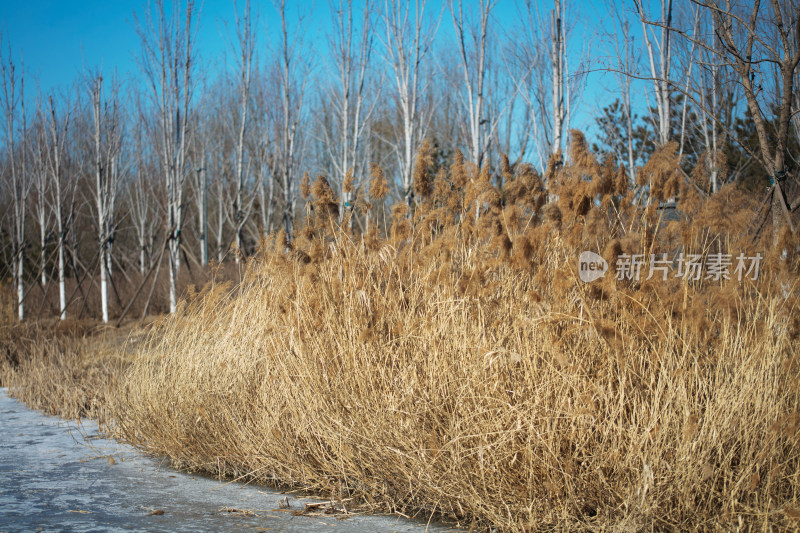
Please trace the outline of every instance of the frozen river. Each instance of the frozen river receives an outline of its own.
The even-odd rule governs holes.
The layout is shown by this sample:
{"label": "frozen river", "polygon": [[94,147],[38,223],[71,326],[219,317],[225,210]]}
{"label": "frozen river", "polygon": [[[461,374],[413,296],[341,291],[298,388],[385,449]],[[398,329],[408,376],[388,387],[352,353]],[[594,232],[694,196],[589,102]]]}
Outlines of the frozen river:
{"label": "frozen river", "polygon": [[[84,421],[80,424],[41,414],[9,397],[6,389],[0,387],[0,531],[195,531],[358,532],[423,532],[427,524],[392,516],[335,515],[297,516],[291,512],[304,509],[306,504],[320,501],[288,495],[289,509],[280,509],[286,495],[266,487],[224,482],[175,471],[125,445],[99,437],[96,424]],[[430,530],[453,531],[440,525],[432,526]]]}

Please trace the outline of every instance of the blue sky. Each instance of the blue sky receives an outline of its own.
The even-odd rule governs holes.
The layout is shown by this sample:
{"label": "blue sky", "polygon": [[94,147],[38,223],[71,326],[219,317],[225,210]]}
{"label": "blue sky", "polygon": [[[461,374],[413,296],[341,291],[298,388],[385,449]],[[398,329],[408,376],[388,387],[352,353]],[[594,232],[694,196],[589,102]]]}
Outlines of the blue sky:
{"label": "blue sky", "polygon": [[[99,68],[108,73],[116,69],[121,76],[138,75],[138,69],[135,58],[141,44],[134,25],[134,12],[141,16],[148,3],[143,1],[127,0],[102,1],[98,0],[35,0],[28,2],[1,0],[0,25],[4,49],[10,44],[15,57],[23,57],[29,88],[38,83],[44,93],[67,87],[80,76],[85,68]],[[232,1],[208,0],[202,6],[198,39],[198,45],[204,56],[219,55],[227,46],[221,36],[217,19],[223,16],[232,19],[233,7]]]}
{"label": "blue sky", "polygon": [[[23,57],[26,74],[26,95],[30,97],[40,90],[44,93],[67,90],[81,75],[85,68],[101,68],[107,76],[115,70],[124,79],[139,76],[135,59],[140,43],[134,27],[134,13],[141,15],[149,3],[145,0],[33,0],[25,3],[15,0],[0,0],[0,28],[5,53],[10,43],[15,58]],[[201,5],[200,22],[197,46],[203,62],[220,61],[229,44],[223,34],[222,19],[226,20],[232,30],[234,3],[228,0],[205,0]],[[574,117],[573,126],[588,129],[593,114],[614,98],[605,90],[606,84],[613,86],[611,77],[597,74],[589,78],[580,113]],[[326,27],[330,20],[325,0],[290,2],[290,11],[298,9],[308,14],[310,23],[305,32],[307,39],[317,39],[315,45],[324,47],[327,40]],[[493,14],[501,33],[507,32],[519,23],[517,3],[512,0],[500,0]],[[261,13],[262,34],[258,36],[263,50],[270,26],[276,19],[272,3],[267,0],[252,3]],[[601,10],[589,0],[579,0],[569,9],[582,12],[580,19],[597,25]],[[594,49],[598,38],[583,26],[578,26],[573,36],[578,39],[577,48],[591,45]],[[452,33],[452,23],[447,11],[440,26],[440,38],[448,38]],[[440,9],[434,1],[431,10]]]}

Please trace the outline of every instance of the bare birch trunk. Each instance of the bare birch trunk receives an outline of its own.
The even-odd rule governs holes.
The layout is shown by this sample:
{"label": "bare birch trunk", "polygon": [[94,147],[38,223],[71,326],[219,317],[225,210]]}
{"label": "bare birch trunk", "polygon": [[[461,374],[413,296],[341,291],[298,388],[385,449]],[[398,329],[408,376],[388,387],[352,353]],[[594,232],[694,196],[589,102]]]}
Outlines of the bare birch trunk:
{"label": "bare birch trunk", "polygon": [[95,162],[94,166],[95,174],[95,189],[96,213],[98,228],[100,275],[101,309],[103,322],[108,324],[108,279],[106,253],[106,245],[107,237],[105,233],[106,227],[106,210],[103,179],[103,164],[101,152],[101,103],[102,77],[98,75],[92,81],[90,92],[92,103],[94,134]]}
{"label": "bare birch trunk", "polygon": [[[24,167],[25,163],[26,125],[24,101],[24,77],[17,78],[15,65],[10,56],[10,49],[8,57],[0,56],[0,72],[2,76],[2,102],[5,125],[6,140],[5,145],[10,169],[12,206],[11,227],[9,232],[12,236],[12,262],[13,282],[16,288],[17,302],[17,316],[20,321],[24,320],[24,244],[24,236],[26,212],[27,176]],[[18,172],[16,161],[17,155],[14,132],[18,120],[16,107],[19,103],[21,107],[22,139],[23,147],[21,161],[23,167],[21,173]],[[20,95],[17,94],[17,82],[19,82]]]}
{"label": "bare birch trunk", "polygon": [[551,34],[552,44],[551,49],[552,75],[553,142],[550,154],[555,155],[562,153],[565,111],[564,94],[564,47],[562,13],[562,0],[555,0],[555,8],[551,13]]}
{"label": "bare birch trunk", "polygon": [[253,32],[250,5],[250,1],[246,0],[242,19],[236,13],[236,21],[239,51],[239,65],[240,71],[238,132],[236,142],[236,193],[233,209],[236,252],[235,259],[237,265],[243,252],[243,228],[249,218],[252,205],[252,194],[245,207],[244,188],[244,153],[245,135],[247,128],[253,54],[255,49],[255,36]]}
{"label": "bare birch trunk", "polygon": [[493,137],[502,113],[493,111],[487,104],[486,89],[488,70],[488,30],[489,16],[496,3],[490,0],[481,0],[479,6],[480,21],[473,42],[475,48],[468,51],[467,45],[470,40],[466,34],[466,20],[463,13],[462,0],[458,0],[457,7],[451,5],[451,15],[455,32],[464,85],[464,92],[462,96],[462,106],[466,108],[467,122],[467,141],[469,148],[469,158],[480,168],[484,165],[491,146]]}
{"label": "bare birch trunk", "polygon": [[112,82],[112,92],[110,101],[103,103],[103,77],[99,72],[89,77],[89,94],[91,98],[94,135],[94,191],[96,212],[98,252],[100,267],[101,312],[103,323],[109,323],[109,308],[108,285],[112,275],[112,260],[113,224],[116,200],[120,178],[120,173],[117,162],[122,143],[117,94],[117,83]]}
{"label": "bare birch trunk", "polygon": [[206,266],[209,260],[208,251],[208,197],[208,180],[205,168],[201,168],[197,171],[201,174],[200,183],[199,218],[200,236],[201,265]]}
{"label": "bare birch trunk", "polygon": [[40,219],[40,251],[41,249],[40,258],[40,283],[42,288],[46,287],[47,282],[46,267],[46,229],[45,225],[44,220]]}
{"label": "bare birch trunk", "polygon": [[64,151],[69,122],[69,115],[64,116],[60,125],[57,118],[54,100],[50,96],[49,101],[50,106],[49,129],[51,146],[48,151],[49,167],[54,186],[53,211],[56,219],[58,264],[59,306],[59,316],[61,320],[66,320],[65,258],[66,239],[64,213],[64,196],[66,192],[62,167],[63,163]]}
{"label": "bare birch trunk", "polygon": [[[670,141],[671,133],[671,106],[670,83],[672,50],[671,42],[672,0],[661,0],[661,20],[665,22],[661,26],[661,39],[654,44],[655,36],[648,32],[648,23],[642,0],[635,0],[635,4],[640,16],[646,49],[648,54],[650,69],[652,78],[657,111],[657,129],[659,137],[659,144],[663,145]],[[653,49],[658,46],[658,56]],[[658,57],[658,64],[655,58]]]}
{"label": "bare birch trunk", "polygon": [[223,184],[220,178],[217,181],[217,195],[218,199],[217,208],[217,230],[216,237],[217,263],[221,263],[226,251],[224,248],[224,219],[223,190]]}
{"label": "bare birch trunk", "polygon": [[65,279],[65,245],[62,230],[59,228],[58,251],[58,274],[59,296],[59,317],[62,321],[66,319],[66,302]]}
{"label": "bare birch trunk", "polygon": [[[422,85],[422,63],[438,27],[441,16],[423,32],[427,1],[417,0],[410,2],[391,0],[386,2],[383,15],[386,29],[385,50],[392,68],[398,113],[400,117],[400,131],[392,147],[396,155],[402,189],[401,195],[408,205],[411,201],[414,155],[418,149],[421,141],[426,136],[431,116],[431,111],[424,114],[420,112],[420,93],[424,91],[426,85]],[[409,23],[410,15],[413,6],[413,18]]]}
{"label": "bare birch trunk", "polygon": [[186,178],[186,161],[189,108],[192,93],[193,49],[195,30],[193,26],[194,1],[188,0],[182,17],[176,4],[171,15],[166,14],[164,0],[156,0],[153,12],[146,13],[146,25],[137,24],[137,29],[143,45],[143,68],[148,79],[157,113],[159,125],[155,142],[159,151],[165,184],[167,220],[166,235],[168,250],[170,312],[174,314],[177,309],[177,281],[180,269],[180,250],[184,220],[184,208],[183,195]]}
{"label": "bare birch trunk", "polygon": [[[296,203],[295,180],[295,166],[298,126],[302,114],[306,85],[308,81],[308,62],[297,58],[300,31],[290,43],[287,25],[285,0],[281,0],[279,6],[279,14],[281,21],[280,57],[279,74],[279,86],[281,98],[280,108],[281,112],[279,135],[280,154],[279,161],[283,205],[283,226],[287,239],[294,240],[294,222]],[[298,66],[304,67],[302,71],[298,72]]]}

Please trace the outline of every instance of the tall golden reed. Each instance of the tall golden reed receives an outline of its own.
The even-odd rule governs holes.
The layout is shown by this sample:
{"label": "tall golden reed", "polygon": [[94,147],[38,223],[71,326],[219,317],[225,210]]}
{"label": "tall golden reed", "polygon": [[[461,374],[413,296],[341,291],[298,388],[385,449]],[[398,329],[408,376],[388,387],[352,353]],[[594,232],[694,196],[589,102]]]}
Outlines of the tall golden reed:
{"label": "tall golden reed", "polygon": [[[628,190],[626,169],[593,159],[582,136],[574,132],[569,165],[551,165],[545,180],[526,164],[512,168],[505,158],[497,177],[455,155],[451,168],[437,169],[424,153],[415,176],[415,205],[395,204],[386,235],[361,236],[334,225],[336,198],[324,177],[313,183],[311,226],[287,249],[282,236],[265,242],[239,287],[209,285],[158,328],[127,373],[112,408],[118,436],[152,453],[167,455],[179,466],[211,473],[305,487],[337,497],[356,496],[383,509],[443,514],[464,523],[511,532],[538,529],[757,529],[797,527],[800,514],[800,370],[796,261],[750,240],[741,229],[754,215],[751,201],[731,187],[708,200],[674,176],[675,155],[666,147],[639,173],[652,181],[653,200],[677,196],[685,218],[668,222],[657,202],[645,203]],[[614,263],[622,254],[679,253],[762,253],[765,257],[758,280],[647,280],[647,262],[641,280],[614,280]],[[577,258],[582,249],[602,252],[613,271],[589,285],[578,280]],[[383,201],[385,177],[373,166],[372,201]]]}

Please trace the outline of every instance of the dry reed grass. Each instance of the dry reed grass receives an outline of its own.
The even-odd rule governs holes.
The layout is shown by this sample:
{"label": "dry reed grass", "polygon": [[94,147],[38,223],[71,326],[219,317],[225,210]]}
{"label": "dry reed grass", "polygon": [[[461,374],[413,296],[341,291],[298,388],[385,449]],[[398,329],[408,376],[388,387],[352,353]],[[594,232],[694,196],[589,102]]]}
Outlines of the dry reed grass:
{"label": "dry reed grass", "polygon": [[[593,160],[582,137],[574,134],[569,165],[547,169],[548,189],[533,168],[502,166],[503,187],[457,154],[452,167],[434,175],[422,156],[413,212],[403,205],[392,207],[388,235],[355,235],[334,225],[336,199],[324,178],[304,185],[315,207],[298,240],[289,247],[281,234],[266,242],[239,285],[212,284],[183,302],[180,312],[157,327],[109,401],[117,436],[155,454],[164,454],[183,467],[233,477],[296,485],[338,497],[354,496],[390,510],[442,514],[468,524],[505,531],[544,529],[760,529],[797,527],[800,514],[800,376],[797,259],[752,243],[742,228],[755,214],[750,200],[731,188],[706,201],[674,177],[675,158],[668,147],[647,166],[658,198],[679,194],[685,219],[666,223],[657,205],[637,205],[621,167]],[[621,253],[765,253],[759,280],[687,281],[679,279],[615,282],[613,275],[589,285],[578,281],[576,258],[584,248],[602,252],[611,265]]]}
{"label": "dry reed grass", "polygon": [[61,320],[53,319],[44,321],[0,324],[0,386],[8,387],[10,394],[36,409],[68,419],[93,418],[103,424],[107,423],[109,399],[118,389],[118,380],[138,350],[134,347],[137,340],[145,335],[145,330],[131,322],[118,329],[105,327],[93,321]]}

